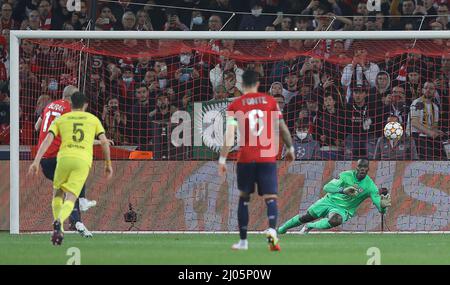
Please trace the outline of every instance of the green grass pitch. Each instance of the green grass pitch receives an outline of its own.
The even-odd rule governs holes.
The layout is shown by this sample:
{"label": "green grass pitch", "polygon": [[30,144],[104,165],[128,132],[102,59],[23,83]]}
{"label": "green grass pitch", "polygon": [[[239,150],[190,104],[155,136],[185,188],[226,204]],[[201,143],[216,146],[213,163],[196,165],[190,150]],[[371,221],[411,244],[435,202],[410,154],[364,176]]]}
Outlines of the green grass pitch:
{"label": "green grass pitch", "polygon": [[0,264],[57,264],[64,265],[68,260],[67,250],[72,247],[80,248],[81,264],[175,264],[179,265],[202,264],[226,265],[249,264],[366,264],[369,258],[366,251],[371,247],[376,247],[380,249],[381,257],[381,264],[450,264],[450,235],[437,234],[312,234],[305,236],[289,234],[281,236],[281,252],[269,252],[263,235],[249,234],[249,251],[232,251],[229,246],[238,240],[238,235],[234,234],[95,234],[93,239],[85,239],[75,234],[66,234],[63,245],[59,247],[51,246],[49,234],[41,234],[35,235],[23,234],[17,236],[4,232],[0,235]]}

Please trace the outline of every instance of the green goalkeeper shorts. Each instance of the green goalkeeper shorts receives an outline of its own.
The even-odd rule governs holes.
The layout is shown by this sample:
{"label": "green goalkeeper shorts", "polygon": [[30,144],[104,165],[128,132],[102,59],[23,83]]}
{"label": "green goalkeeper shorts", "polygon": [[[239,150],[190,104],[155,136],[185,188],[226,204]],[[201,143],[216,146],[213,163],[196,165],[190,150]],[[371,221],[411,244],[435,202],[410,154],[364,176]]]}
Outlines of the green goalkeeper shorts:
{"label": "green goalkeeper shorts", "polygon": [[347,210],[343,209],[343,208],[336,205],[328,200],[326,196],[317,201],[312,205],[309,207],[307,211],[314,217],[319,218],[323,218],[329,216],[333,213],[335,213],[339,214],[342,218],[343,222],[346,222],[350,217]]}

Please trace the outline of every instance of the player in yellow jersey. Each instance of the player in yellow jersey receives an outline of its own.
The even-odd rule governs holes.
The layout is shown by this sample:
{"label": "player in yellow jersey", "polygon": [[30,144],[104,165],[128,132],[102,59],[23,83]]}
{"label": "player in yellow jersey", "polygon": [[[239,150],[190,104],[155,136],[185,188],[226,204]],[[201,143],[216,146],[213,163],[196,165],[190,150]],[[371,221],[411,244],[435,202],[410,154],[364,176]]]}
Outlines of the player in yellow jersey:
{"label": "player in yellow jersey", "polygon": [[33,162],[30,166],[29,173],[37,175],[39,170],[40,161],[55,137],[61,136],[61,145],[57,157],[57,165],[53,182],[54,194],[52,202],[52,208],[54,219],[53,225],[52,244],[61,246],[63,238],[63,230],[62,226],[64,222],[69,216],[85,182],[88,177],[93,158],[93,144],[96,137],[100,140],[105,160],[105,173],[108,179],[111,178],[113,172],[110,157],[109,141],[105,135],[105,131],[99,119],[95,116],[85,111],[87,107],[87,99],[84,94],[80,92],[76,92],[71,96],[72,104],[72,111],[61,116],[53,122],[46,137],[42,143]]}

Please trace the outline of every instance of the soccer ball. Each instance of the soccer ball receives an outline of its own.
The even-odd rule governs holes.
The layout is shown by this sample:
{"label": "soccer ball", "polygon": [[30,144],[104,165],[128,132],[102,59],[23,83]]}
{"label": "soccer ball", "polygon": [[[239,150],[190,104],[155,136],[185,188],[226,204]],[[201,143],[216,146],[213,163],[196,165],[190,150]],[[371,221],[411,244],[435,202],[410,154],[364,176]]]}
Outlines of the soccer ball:
{"label": "soccer ball", "polygon": [[397,122],[390,122],[386,124],[384,128],[384,134],[387,139],[392,140],[400,139],[402,137],[403,133],[403,128],[401,124]]}

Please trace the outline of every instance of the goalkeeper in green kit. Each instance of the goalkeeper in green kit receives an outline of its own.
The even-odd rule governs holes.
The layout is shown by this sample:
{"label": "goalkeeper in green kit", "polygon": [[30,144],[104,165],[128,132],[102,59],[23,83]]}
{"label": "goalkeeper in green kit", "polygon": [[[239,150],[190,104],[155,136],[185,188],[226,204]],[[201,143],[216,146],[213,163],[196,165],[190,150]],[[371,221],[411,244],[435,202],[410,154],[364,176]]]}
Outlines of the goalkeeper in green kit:
{"label": "goalkeeper in green kit", "polygon": [[[369,170],[369,161],[366,159],[359,159],[355,170],[341,172],[338,179],[334,179],[325,185],[323,189],[327,194],[309,207],[306,214],[302,216],[296,215],[277,229],[278,234],[282,234],[286,233],[288,229],[305,224],[300,233],[307,234],[311,229],[329,229],[340,225],[352,217],[361,203],[366,199],[370,197],[380,213],[384,214],[387,207],[391,206],[391,201],[390,194],[380,195],[377,187],[371,178],[367,174]],[[320,218],[320,220],[312,222]]]}

